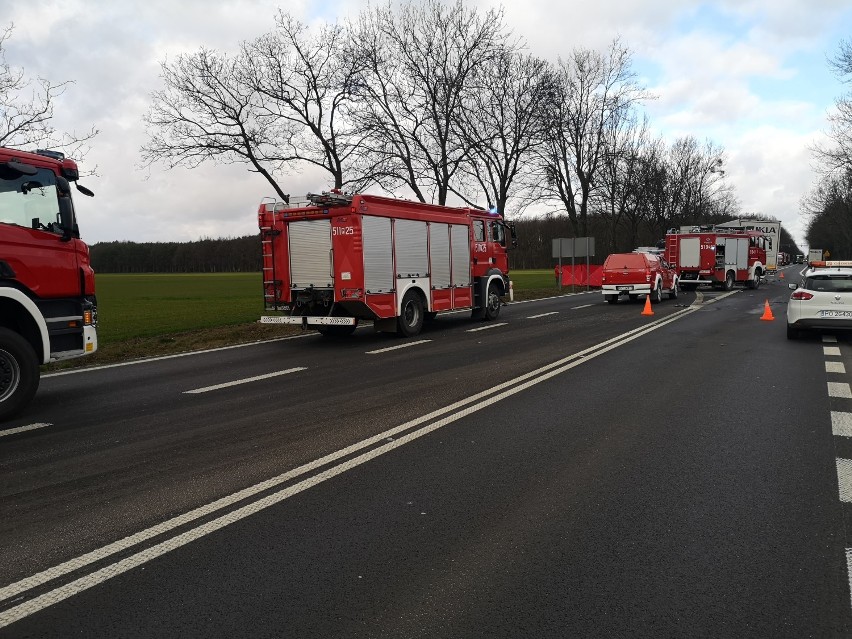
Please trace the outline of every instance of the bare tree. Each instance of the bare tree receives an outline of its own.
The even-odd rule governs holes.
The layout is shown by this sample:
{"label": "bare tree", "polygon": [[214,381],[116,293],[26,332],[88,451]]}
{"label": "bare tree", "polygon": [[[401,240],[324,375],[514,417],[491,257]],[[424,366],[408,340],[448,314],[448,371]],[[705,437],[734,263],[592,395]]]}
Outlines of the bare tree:
{"label": "bare tree", "polygon": [[466,108],[459,110],[458,134],[470,152],[460,169],[464,179],[459,188],[449,187],[453,192],[471,205],[476,205],[465,193],[484,195],[487,203],[505,213],[511,195],[530,187],[529,181],[535,177],[529,167],[533,151],[543,143],[546,125],[542,106],[553,99],[554,79],[547,62],[529,55],[524,55],[507,46],[489,61],[476,69],[474,83],[478,88],[466,96]]}
{"label": "bare tree", "polygon": [[323,26],[314,38],[306,26],[281,11],[276,20],[276,30],[242,46],[238,55],[230,56],[203,48],[192,54],[179,56],[173,63],[163,62],[161,66],[165,89],[153,93],[151,106],[144,119],[148,127],[149,140],[141,149],[145,164],[161,161],[171,168],[177,166],[195,167],[206,161],[244,164],[264,177],[282,200],[288,197],[277,174],[292,174],[306,165],[319,167],[328,173],[333,186],[338,188],[359,181],[345,169],[355,143],[348,143],[351,134],[342,115],[351,94],[354,65],[345,58],[342,45],[343,30],[335,25]]}
{"label": "bare tree", "polygon": [[12,67],[6,60],[4,48],[14,29],[13,24],[0,31],[0,146],[26,146],[62,149],[68,155],[82,160],[90,148],[88,144],[99,132],[93,127],[85,133],[57,131],[53,124],[57,100],[74,81],[55,83],[41,77],[34,79],[26,77],[24,69]]}
{"label": "bare tree", "polygon": [[673,201],[672,225],[676,226],[710,222],[713,216],[719,217],[730,216],[735,212],[736,202],[731,196],[731,189],[724,179],[724,151],[708,139],[702,148],[694,137],[688,136],[674,141],[670,153],[670,169],[671,175],[670,188],[674,190],[676,196]]}
{"label": "bare tree", "polygon": [[[650,167],[649,148],[653,153],[653,147],[649,145],[648,121],[646,117],[640,121],[633,115],[617,122],[607,136],[606,149],[601,161],[599,188],[596,194],[602,216],[609,219],[611,245],[615,248],[633,249],[637,244],[640,226],[648,219],[650,212],[647,201],[650,184],[647,173]],[[627,235],[618,232],[622,222],[627,228]],[[619,238],[628,242],[622,247],[617,246]]]}
{"label": "bare tree", "polygon": [[619,120],[627,117],[634,104],[648,96],[636,82],[631,69],[631,52],[616,38],[605,55],[589,49],[576,49],[567,60],[559,59],[557,75],[559,79],[556,96],[550,107],[550,131],[544,151],[539,158],[540,171],[544,176],[542,194],[543,198],[558,201],[568,214],[574,232],[577,236],[586,235],[589,203],[606,147],[606,136]]}
{"label": "bare tree", "polygon": [[[814,154],[823,172],[827,174],[835,174],[847,172],[852,172],[852,92],[849,92],[835,100],[836,110],[828,114],[829,126],[828,136],[830,140],[829,144],[818,144],[813,149]],[[852,85],[852,40],[842,40],[837,55],[829,62],[838,78],[847,85]]]}
{"label": "bare tree", "polygon": [[397,12],[389,4],[361,13],[352,40],[359,47],[353,56],[359,56],[366,66],[358,87],[361,107],[353,114],[357,128],[366,135],[362,147],[365,172],[376,176],[382,186],[391,191],[402,186],[408,187],[419,200],[445,204],[463,162],[467,161],[470,150],[455,130],[468,95],[482,87],[475,86],[475,70],[497,56],[505,40],[502,12],[492,10],[481,16],[476,10],[465,8],[460,0],[445,6],[438,0],[425,0],[402,5]]}
{"label": "bare tree", "polygon": [[313,35],[306,25],[279,10],[275,31],[242,46],[244,57],[252,63],[246,67],[246,81],[260,98],[258,106],[259,114],[264,121],[283,123],[293,134],[282,139],[289,147],[289,155],[328,172],[335,188],[349,187],[357,191],[370,183],[370,176],[349,171],[355,152],[361,147],[347,114],[356,80],[362,70],[359,57],[350,55],[345,45],[350,34],[338,24],[320,26]]}
{"label": "bare tree", "polygon": [[279,167],[299,158],[294,155],[282,155],[280,149],[287,149],[289,141],[299,132],[297,128],[264,116],[257,93],[246,81],[244,73],[246,62],[241,56],[234,58],[203,48],[196,53],[179,56],[173,63],[161,62],[162,77],[166,88],[153,94],[151,107],[144,117],[150,139],[142,148],[142,157],[146,164],[163,161],[169,168],[180,166],[193,168],[207,161],[248,164],[255,171],[264,176],[282,198],[287,197],[271,174],[275,163]]}

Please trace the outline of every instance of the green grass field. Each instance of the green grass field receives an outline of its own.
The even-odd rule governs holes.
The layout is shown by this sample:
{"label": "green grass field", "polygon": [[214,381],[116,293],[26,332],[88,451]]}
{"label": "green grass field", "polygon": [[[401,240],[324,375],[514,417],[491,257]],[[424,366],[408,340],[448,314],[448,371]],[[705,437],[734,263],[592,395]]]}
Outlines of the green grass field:
{"label": "green grass field", "polygon": [[151,337],[200,329],[254,322],[263,312],[261,277],[259,273],[228,273],[224,274],[100,274],[96,276],[99,323],[99,342],[105,344],[140,337]]}

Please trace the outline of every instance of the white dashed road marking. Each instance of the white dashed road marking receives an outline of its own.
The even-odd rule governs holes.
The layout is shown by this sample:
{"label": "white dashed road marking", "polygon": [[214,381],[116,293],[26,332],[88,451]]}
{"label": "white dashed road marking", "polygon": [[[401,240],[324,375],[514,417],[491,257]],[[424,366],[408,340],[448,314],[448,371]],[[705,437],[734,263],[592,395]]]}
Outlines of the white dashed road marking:
{"label": "white dashed road marking", "polygon": [[846,412],[832,411],[831,413],[832,429],[833,435],[845,437],[852,437],[852,413]]}
{"label": "white dashed road marking", "polygon": [[585,305],[584,305],[572,307],[572,310],[576,310],[594,306],[593,304],[587,304]]}
{"label": "white dashed road marking", "polygon": [[51,426],[53,424],[47,423],[36,423],[32,424],[1,431],[0,432],[0,437],[12,435],[18,433],[42,428]]}
{"label": "white dashed road marking", "polygon": [[825,364],[826,373],[834,373],[845,374],[846,371],[843,362],[826,361]]}
{"label": "white dashed road marking", "polygon": [[849,383],[841,382],[827,382],[828,390],[828,394],[830,397],[841,398],[852,398],[852,390]]}
{"label": "white dashed road marking", "polygon": [[848,503],[852,502],[852,460],[840,458],[836,458],[836,465],[838,477],[839,496],[841,501]]}
{"label": "white dashed road marking", "polygon": [[507,323],[503,323],[489,324],[489,325],[477,328],[467,330],[466,332],[476,332],[485,330],[489,330],[494,328],[507,325]]}
{"label": "white dashed road marking", "polygon": [[558,314],[558,312],[547,312],[549,313],[544,313],[527,317],[527,319],[536,319],[549,316]]}
{"label": "white dashed road marking", "polygon": [[301,371],[308,370],[304,367],[293,368],[276,372],[233,381],[211,386],[185,391],[184,394],[199,394],[243,384],[275,377]]}
{"label": "white dashed road marking", "polygon": [[394,346],[375,350],[371,351],[367,351],[366,354],[378,354],[396,350],[406,348],[413,346],[428,343],[432,340],[417,340],[419,341],[408,342],[404,344]]}
{"label": "white dashed road marking", "polygon": [[825,356],[841,356],[840,348],[836,347],[824,346],[823,351]]}

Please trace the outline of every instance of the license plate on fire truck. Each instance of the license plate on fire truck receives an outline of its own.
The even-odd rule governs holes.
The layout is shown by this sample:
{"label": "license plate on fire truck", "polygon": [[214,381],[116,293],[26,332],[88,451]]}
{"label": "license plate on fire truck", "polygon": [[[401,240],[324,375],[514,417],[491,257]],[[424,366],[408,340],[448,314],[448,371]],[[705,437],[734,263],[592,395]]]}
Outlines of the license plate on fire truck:
{"label": "license plate on fire truck", "polygon": [[620,286],[616,286],[616,290],[623,291],[630,291],[634,289],[633,285],[618,285]]}
{"label": "license plate on fire truck", "polygon": [[820,317],[827,318],[852,318],[852,310],[836,310],[833,309],[829,310],[820,310]]}
{"label": "license plate on fire truck", "polygon": [[271,324],[289,324],[300,325],[304,324],[313,325],[355,325],[355,318],[347,317],[321,317],[311,316],[307,317],[301,316],[261,316],[260,323]]}

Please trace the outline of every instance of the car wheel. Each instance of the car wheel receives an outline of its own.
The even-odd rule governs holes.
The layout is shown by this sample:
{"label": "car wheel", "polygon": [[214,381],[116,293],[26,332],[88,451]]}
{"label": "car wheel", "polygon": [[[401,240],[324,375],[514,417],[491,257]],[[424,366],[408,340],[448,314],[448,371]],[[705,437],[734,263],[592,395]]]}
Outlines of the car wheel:
{"label": "car wheel", "polygon": [[678,298],[678,284],[677,280],[674,280],[673,285],[669,292],[669,298],[675,300]]}
{"label": "car wheel", "polygon": [[659,281],[652,295],[652,303],[660,303],[663,297],[662,292],[662,285]]}
{"label": "car wheel", "polygon": [[796,340],[799,336],[799,330],[795,328],[791,324],[787,323],[787,340]]}

